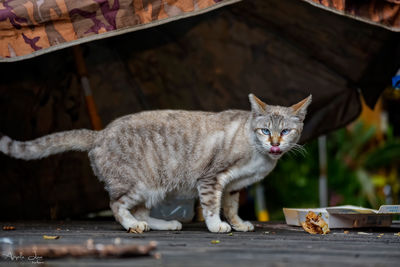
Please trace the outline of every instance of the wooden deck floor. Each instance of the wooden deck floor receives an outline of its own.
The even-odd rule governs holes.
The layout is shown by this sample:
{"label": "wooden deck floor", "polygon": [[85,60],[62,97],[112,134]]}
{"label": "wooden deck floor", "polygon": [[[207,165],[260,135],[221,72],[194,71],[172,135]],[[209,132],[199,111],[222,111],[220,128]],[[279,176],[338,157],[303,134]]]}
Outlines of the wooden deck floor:
{"label": "wooden deck floor", "polygon": [[[190,266],[245,266],[249,267],[264,266],[400,266],[400,237],[394,234],[400,232],[400,223],[384,229],[364,229],[350,230],[348,234],[341,230],[333,230],[329,235],[311,235],[296,227],[291,227],[281,223],[256,223],[256,231],[247,233],[235,232],[231,235],[225,234],[214,234],[207,231],[204,224],[200,223],[185,224],[183,231],[152,231],[142,234],[131,234],[124,232],[117,223],[109,221],[72,221],[68,222],[37,222],[11,223],[17,229],[13,231],[0,231],[0,248],[4,248],[10,240],[14,245],[41,244],[83,244],[89,239],[93,239],[95,243],[112,244],[115,238],[120,238],[123,244],[139,243],[144,244],[155,240],[158,244],[156,252],[161,254],[160,260],[153,257],[110,259],[85,258],[79,259],[70,258],[49,260],[43,259],[46,266]],[[2,256],[0,260],[0,265],[14,265],[22,263]],[[53,240],[44,240],[42,235],[59,235],[61,239]],[[219,244],[212,244],[211,240],[219,240]],[[3,226],[9,223],[0,222]],[[377,236],[383,233],[382,237]]]}

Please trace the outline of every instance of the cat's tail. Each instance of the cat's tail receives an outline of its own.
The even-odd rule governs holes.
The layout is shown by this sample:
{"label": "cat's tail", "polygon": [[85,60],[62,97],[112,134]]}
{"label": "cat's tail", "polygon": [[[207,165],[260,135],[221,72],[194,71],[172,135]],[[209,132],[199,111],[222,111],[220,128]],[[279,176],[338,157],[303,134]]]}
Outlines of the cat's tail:
{"label": "cat's tail", "polygon": [[24,142],[13,140],[9,137],[0,134],[0,152],[12,157],[26,160],[39,159],[54,154],[60,153],[71,150],[80,151],[86,151],[91,149],[94,143],[97,133],[97,132],[83,129],[81,130],[75,130],[56,133],[41,137],[34,140]]}

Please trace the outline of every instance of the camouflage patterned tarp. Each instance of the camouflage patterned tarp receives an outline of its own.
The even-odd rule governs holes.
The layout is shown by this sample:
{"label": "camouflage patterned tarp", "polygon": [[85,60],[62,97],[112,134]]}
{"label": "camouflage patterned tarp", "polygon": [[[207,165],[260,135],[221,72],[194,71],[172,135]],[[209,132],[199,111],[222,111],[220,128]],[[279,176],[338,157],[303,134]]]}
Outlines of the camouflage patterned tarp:
{"label": "camouflage patterned tarp", "polygon": [[400,31],[400,0],[330,0],[302,0],[319,7],[320,7],[336,13],[348,16],[355,19],[386,28],[387,29],[398,32]]}
{"label": "camouflage patterned tarp", "polygon": [[174,20],[206,12],[241,0],[115,0],[0,0],[0,61],[14,61],[28,58],[77,44],[121,34],[165,23]]}

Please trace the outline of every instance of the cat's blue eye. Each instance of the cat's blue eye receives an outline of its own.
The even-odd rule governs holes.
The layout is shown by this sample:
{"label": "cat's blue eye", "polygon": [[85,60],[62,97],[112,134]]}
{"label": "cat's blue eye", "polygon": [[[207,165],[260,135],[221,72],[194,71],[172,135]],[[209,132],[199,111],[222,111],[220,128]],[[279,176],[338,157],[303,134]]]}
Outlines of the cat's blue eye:
{"label": "cat's blue eye", "polygon": [[285,129],[281,131],[281,135],[283,135],[281,136],[289,134],[290,130],[289,129]]}
{"label": "cat's blue eye", "polygon": [[261,130],[264,135],[270,135],[271,134],[269,130],[265,128],[261,129]]}

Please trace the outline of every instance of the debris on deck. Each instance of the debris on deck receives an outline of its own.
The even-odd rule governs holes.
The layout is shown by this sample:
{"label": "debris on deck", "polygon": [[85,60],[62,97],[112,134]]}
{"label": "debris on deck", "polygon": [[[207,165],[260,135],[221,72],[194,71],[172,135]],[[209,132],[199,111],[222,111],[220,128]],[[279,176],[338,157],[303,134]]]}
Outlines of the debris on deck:
{"label": "debris on deck", "polygon": [[17,229],[13,226],[7,226],[9,225],[5,226],[2,227],[3,231],[9,231]]}
{"label": "debris on deck", "polygon": [[17,247],[14,251],[14,255],[27,255],[27,257],[31,255],[39,255],[45,259],[52,258],[75,257],[75,258],[82,257],[98,257],[102,258],[109,257],[126,257],[149,256],[152,251],[156,249],[157,245],[156,242],[150,242],[146,245],[130,244],[123,245],[107,244],[95,244],[92,242],[88,242],[84,245],[62,244],[49,244],[33,245]]}

